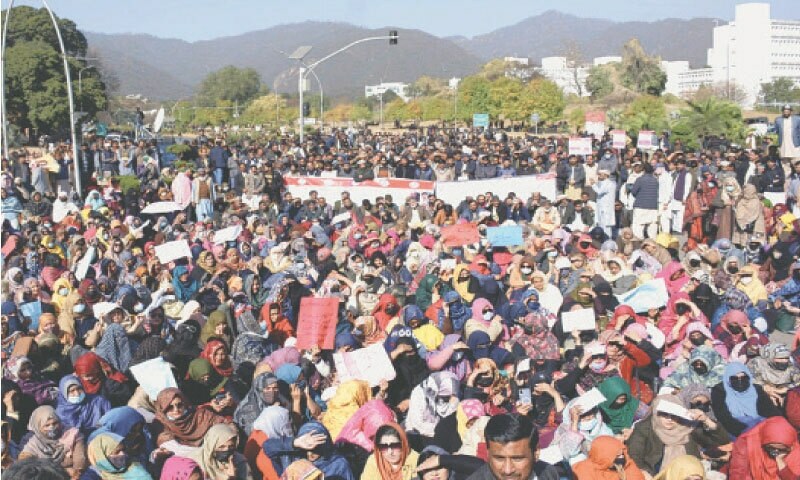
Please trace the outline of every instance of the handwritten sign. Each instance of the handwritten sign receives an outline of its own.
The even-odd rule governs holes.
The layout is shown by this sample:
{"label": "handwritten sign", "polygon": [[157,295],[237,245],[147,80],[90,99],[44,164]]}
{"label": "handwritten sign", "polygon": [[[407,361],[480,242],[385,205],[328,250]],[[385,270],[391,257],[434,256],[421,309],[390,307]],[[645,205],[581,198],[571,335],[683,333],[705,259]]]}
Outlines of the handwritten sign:
{"label": "handwritten sign", "polygon": [[639,131],[637,142],[637,148],[642,149],[651,149],[656,148],[655,141],[655,133],[652,131]]}
{"label": "handwritten sign", "polygon": [[585,137],[571,137],[569,140],[569,155],[590,155],[592,152],[592,143],[591,138]]}
{"label": "handwritten sign", "polygon": [[594,309],[589,308],[574,311],[570,311],[562,313],[562,327],[564,332],[571,332],[574,330],[594,330],[596,327],[596,323]]}
{"label": "handwritten sign", "polygon": [[307,349],[317,346],[322,349],[333,349],[335,345],[336,326],[338,319],[339,298],[333,297],[323,298],[311,297],[305,297],[301,299],[297,334],[297,343],[296,348],[300,350]]}
{"label": "handwritten sign", "polygon": [[168,242],[155,247],[155,253],[161,264],[166,264],[175,260],[183,258],[192,258],[192,254],[189,246],[186,240],[175,240],[177,241]]}
{"label": "handwritten sign", "polygon": [[229,227],[214,232],[214,243],[217,244],[223,244],[223,243],[236,241],[238,237],[242,230],[241,225],[236,225]]}
{"label": "handwritten sign", "polygon": [[625,149],[627,142],[626,132],[623,130],[614,130],[611,132],[612,142],[612,147],[616,149]]}
{"label": "handwritten sign", "polygon": [[371,387],[378,386],[382,380],[392,381],[397,375],[389,357],[381,343],[377,343],[364,348],[358,349],[350,352],[338,353],[334,353],[333,357],[335,368],[341,382],[355,379],[367,381]]}
{"label": "handwritten sign", "polygon": [[491,227],[487,228],[487,241],[493,246],[503,247],[504,246],[515,246],[523,244],[522,227],[518,225],[509,225],[511,226]]}
{"label": "handwritten sign", "polygon": [[441,239],[445,246],[462,246],[478,242],[480,238],[477,228],[477,226],[471,223],[463,223],[461,224],[451,225],[443,227],[441,231]]}

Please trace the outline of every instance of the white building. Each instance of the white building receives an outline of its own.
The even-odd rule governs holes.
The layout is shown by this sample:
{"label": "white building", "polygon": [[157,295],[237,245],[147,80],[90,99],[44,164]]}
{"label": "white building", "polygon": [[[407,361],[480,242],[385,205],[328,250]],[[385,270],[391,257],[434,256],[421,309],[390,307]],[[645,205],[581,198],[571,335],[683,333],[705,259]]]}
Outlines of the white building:
{"label": "white building", "polygon": [[453,77],[448,80],[448,85],[449,89],[453,90],[457,89],[459,84],[460,84],[461,78],[455,77]]}
{"label": "white building", "polygon": [[622,56],[603,56],[601,57],[597,57],[593,59],[593,66],[600,66],[605,65],[611,63],[622,63]]}
{"label": "white building", "polygon": [[407,93],[408,84],[400,82],[384,82],[377,85],[369,85],[365,86],[365,97],[379,96],[388,91],[392,91],[405,101],[409,100]]}
{"label": "white building", "polygon": [[519,64],[523,66],[528,66],[530,62],[530,59],[525,57],[519,57],[507,56],[503,58],[503,61],[507,63],[514,63]]}
{"label": "white building", "polygon": [[581,66],[574,68],[569,67],[566,57],[555,56],[557,57],[546,57],[542,58],[542,65],[539,72],[544,76],[558,85],[563,90],[565,94],[571,94],[578,95],[579,89],[582,96],[588,96],[589,94],[586,89],[585,82],[589,72],[589,68],[585,66]]}
{"label": "white building", "polygon": [[707,68],[689,69],[687,62],[661,62],[668,76],[666,92],[678,95],[688,95],[704,84],[722,84],[730,82],[742,88],[747,94],[746,107],[751,107],[757,102],[762,83],[768,83],[779,77],[788,77],[800,86],[800,21],[770,19],[770,5],[766,3],[748,3],[735,6],[735,21],[713,28],[713,46],[707,52]]}

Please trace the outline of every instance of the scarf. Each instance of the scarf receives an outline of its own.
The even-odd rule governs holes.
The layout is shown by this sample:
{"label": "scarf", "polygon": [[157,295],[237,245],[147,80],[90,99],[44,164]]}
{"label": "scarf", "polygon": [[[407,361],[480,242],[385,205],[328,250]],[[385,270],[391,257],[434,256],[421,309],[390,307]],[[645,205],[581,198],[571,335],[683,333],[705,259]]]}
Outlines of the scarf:
{"label": "scarf", "polygon": [[373,448],[373,439],[377,431],[382,425],[395,421],[395,414],[381,399],[373,399],[362,405],[354,415],[345,424],[334,441],[354,444],[362,448],[367,452],[372,452]]}
{"label": "scarf", "polygon": [[102,416],[111,409],[109,401],[102,396],[87,394],[83,400],[77,404],[73,404],[67,400],[67,393],[73,385],[81,386],[80,380],[74,375],[67,375],[60,380],[59,387],[59,394],[56,412],[65,426],[78,428],[81,432],[86,434],[92,430],[97,424]]}
{"label": "scarf", "polygon": [[[725,403],[732,416],[737,420],[745,424],[748,428],[760,423],[763,419],[757,412],[757,406],[758,394],[752,382],[752,376],[748,368],[743,364],[739,362],[730,362],[725,367],[722,384],[726,393]],[[730,378],[740,373],[745,373],[750,380],[750,386],[744,392],[740,392],[734,389],[730,386]]]}
{"label": "scarf", "polygon": [[[201,447],[186,456],[197,463],[205,474],[205,478],[210,479],[229,478],[225,472],[226,466],[224,463],[217,460],[214,455],[216,448],[232,439],[238,438],[238,431],[234,425],[226,423],[222,423],[211,426],[205,435]],[[236,463],[236,456],[241,455],[234,451],[234,456],[230,461]]]}
{"label": "scarf", "polygon": [[453,284],[454,288],[465,302],[470,303],[475,299],[475,294],[469,291],[471,276],[464,280],[459,280],[462,271],[468,271],[469,267],[464,264],[457,264],[453,273]]}
{"label": "scarf", "polygon": [[227,354],[227,346],[220,340],[215,339],[208,342],[199,357],[203,358],[209,361],[209,362],[217,373],[226,378],[230,377],[233,373],[233,367],[229,355],[226,355],[226,358],[221,365],[214,365],[212,358],[219,349],[225,349]]}
{"label": "scarf", "polygon": [[337,438],[342,429],[347,422],[358,410],[362,406],[371,399],[371,390],[367,382],[359,380],[351,380],[341,384],[336,388],[336,392],[327,404],[327,410],[322,423],[328,430],[333,438]]}
{"label": "scarf", "polygon": [[59,438],[55,439],[51,439],[47,437],[43,430],[44,425],[51,420],[56,420],[60,425],[60,421],[53,407],[45,405],[34,410],[28,422],[28,428],[33,434],[23,448],[23,452],[31,453],[38,458],[45,458],[52,459],[56,464],[61,464],[65,458],[68,452],[69,443],[64,440],[68,435],[74,438],[77,434],[77,429],[71,429],[61,434]]}
{"label": "scarf", "polygon": [[[633,398],[630,386],[622,377],[609,377],[598,385],[599,391],[603,394],[606,399],[600,406],[607,418],[607,424],[615,434],[621,433],[623,429],[629,428],[632,426],[635,415],[640,403],[639,399]],[[615,400],[621,395],[626,395],[626,402],[621,406],[615,404]]]}
{"label": "scarf", "polygon": [[652,405],[651,421],[652,427],[657,436],[664,444],[664,454],[660,464],[665,465],[669,465],[672,460],[687,453],[685,447],[689,440],[694,427],[675,423],[674,427],[670,430],[664,429],[657,414],[658,406],[661,402],[666,402],[675,404],[680,406],[684,406],[680,398],[674,395],[659,395],[654,401]]}
{"label": "scarf", "polygon": [[771,342],[760,348],[760,356],[753,359],[748,362],[751,371],[758,376],[760,381],[775,386],[784,386],[794,384],[798,374],[796,369],[791,362],[786,370],[779,370],[771,366],[774,360],[780,358],[790,358],[790,353],[787,347],[779,343]]}
{"label": "scarf", "polygon": [[112,433],[104,433],[97,436],[88,444],[87,449],[88,459],[92,465],[92,469],[97,473],[102,480],[152,480],[152,478],[145,468],[139,462],[134,462],[121,468],[114,466],[108,457],[115,451],[124,440],[122,436]]}
{"label": "scarf", "polygon": [[737,440],[737,444],[743,442],[748,460],[750,477],[754,480],[772,480],[778,478],[778,469],[776,461],[768,456],[762,446],[771,443],[778,443],[788,446],[791,450],[785,459],[786,464],[792,474],[796,478],[800,476],[800,444],[798,444],[797,432],[783,416],[769,418],[741,435]]}
{"label": "scarf", "polygon": [[[219,416],[207,409],[191,409],[192,402],[178,389],[174,387],[170,387],[161,391],[158,395],[156,402],[156,418],[164,429],[157,440],[158,445],[173,438],[181,444],[197,447],[201,445],[208,430],[214,425],[225,421],[224,417]],[[164,413],[165,410],[175,398],[181,398],[185,406],[190,409],[184,416],[174,421],[169,420]]]}
{"label": "scarf", "polygon": [[124,328],[119,324],[113,323],[108,325],[103,333],[102,337],[95,349],[95,353],[101,358],[108,362],[114,369],[121,372],[127,370],[132,358],[131,346]]}
{"label": "scarf", "polygon": [[704,466],[698,458],[692,455],[683,455],[674,459],[670,464],[665,466],[659,474],[655,476],[654,480],[682,480],[694,476],[698,476],[701,478],[706,478]]}
{"label": "scarf", "polygon": [[[576,478],[598,480],[638,480],[644,478],[641,471],[629,457],[625,446],[621,440],[610,436],[602,436],[593,441],[587,459],[576,464],[572,469],[575,474]],[[614,467],[614,461],[621,453],[627,460],[621,472]]]}
{"label": "scarf", "polygon": [[161,473],[161,478],[172,480],[188,480],[194,472],[200,472],[200,466],[194,461],[188,458],[177,456],[172,456],[165,461]]}
{"label": "scarf", "polygon": [[[390,463],[386,460],[382,454],[378,453],[373,454],[375,458],[378,470],[382,480],[403,480],[403,471],[402,467],[409,455],[410,450],[407,438],[404,430],[398,423],[390,422],[385,425],[392,428],[401,442],[401,457],[399,462],[401,467],[398,471],[394,471]],[[378,451],[377,446],[379,440],[376,435],[374,451]]]}
{"label": "scarf", "polygon": [[309,421],[301,426],[298,430],[297,437],[307,434],[320,434],[325,436],[325,442],[314,449],[315,453],[319,454],[319,457],[313,461],[313,465],[323,473],[325,478],[337,479],[352,478],[352,473],[347,461],[343,456],[335,453],[329,432],[325,428],[322,424],[316,421]]}
{"label": "scarf", "polygon": [[[244,429],[248,436],[251,432],[253,427],[253,423],[262,411],[271,406],[264,398],[263,390],[268,386],[277,382],[278,380],[272,372],[266,372],[257,375],[249,391],[243,400],[237,407],[234,413],[234,422]],[[277,394],[274,401],[278,401]]]}
{"label": "scarf", "polygon": [[[93,352],[89,352],[80,356],[74,363],[75,374],[80,380],[86,394],[98,394],[102,387],[104,378],[110,379],[120,383],[124,383],[128,381],[127,377],[121,373],[115,370],[103,359]],[[83,378],[84,375],[93,375],[96,381],[90,382]]]}

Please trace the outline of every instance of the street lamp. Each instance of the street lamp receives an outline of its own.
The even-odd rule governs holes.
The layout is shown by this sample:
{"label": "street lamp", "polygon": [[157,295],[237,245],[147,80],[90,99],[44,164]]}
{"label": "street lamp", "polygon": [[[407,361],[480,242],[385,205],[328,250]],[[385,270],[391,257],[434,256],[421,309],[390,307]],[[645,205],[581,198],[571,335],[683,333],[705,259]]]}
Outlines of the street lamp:
{"label": "street lamp", "polygon": [[395,30],[391,30],[388,35],[363,38],[350,43],[307,66],[302,61],[305,56],[310,52],[312,46],[301,46],[288,57],[291,59],[298,60],[301,65],[299,69],[298,80],[299,106],[298,105],[299,115],[300,139],[301,145],[304,140],[304,125],[303,96],[305,84],[305,77],[310,73],[320,64],[338,54],[356,45],[370,41],[381,40],[389,40],[389,45],[396,45],[398,42],[398,32]]}

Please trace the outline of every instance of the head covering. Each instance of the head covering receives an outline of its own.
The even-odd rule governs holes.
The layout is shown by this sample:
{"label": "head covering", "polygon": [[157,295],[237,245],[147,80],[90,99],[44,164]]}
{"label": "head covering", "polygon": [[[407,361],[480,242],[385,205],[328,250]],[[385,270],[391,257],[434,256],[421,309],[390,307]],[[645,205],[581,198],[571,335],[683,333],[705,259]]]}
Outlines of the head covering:
{"label": "head covering", "polygon": [[[204,436],[210,427],[225,420],[206,409],[195,409],[191,407],[192,403],[178,388],[171,387],[163,390],[159,393],[155,403],[156,411],[156,419],[164,429],[156,443],[160,444],[167,440],[174,439],[180,443],[192,446],[198,446],[203,443]],[[166,417],[165,410],[175,398],[181,398],[184,404],[189,410],[184,416],[174,422]]]}
{"label": "head covering", "polygon": [[373,442],[371,441],[379,427],[387,423],[395,421],[395,416],[393,411],[380,399],[373,399],[362,405],[354,415],[345,423],[336,439],[336,443],[342,442],[354,444],[362,448],[367,452],[371,452],[373,448]]}
{"label": "head covering", "polygon": [[[144,416],[135,409],[127,406],[123,406],[109,410],[100,419],[97,425],[99,428],[93,432],[88,439],[89,442],[98,435],[107,432],[116,434],[125,437],[130,433],[134,426],[140,424],[144,425],[145,421]],[[147,437],[147,428],[142,431]]]}
{"label": "head covering", "polygon": [[655,476],[654,480],[685,480],[692,476],[698,476],[701,478],[706,478],[706,473],[703,465],[699,459],[692,455],[681,455],[674,459],[667,465]]}
{"label": "head covering", "polygon": [[46,405],[39,407],[33,411],[29,420],[27,428],[33,433],[23,449],[24,452],[28,452],[39,458],[49,458],[59,464],[63,461],[67,453],[66,446],[62,441],[61,438],[51,439],[46,435],[43,429],[46,423],[51,420],[57,420],[60,425],[61,422],[53,407]]}
{"label": "head covering", "polygon": [[[395,471],[382,454],[376,453],[375,458],[380,475],[382,480],[403,480],[403,470]],[[400,463],[404,464],[410,452],[408,441],[404,430],[398,423],[390,422],[385,425],[392,428],[395,432],[396,436],[400,439],[401,445],[401,454]],[[374,441],[375,446],[374,451],[377,451],[377,446],[380,440],[376,434]]]}
{"label": "head covering", "polygon": [[800,445],[798,441],[797,432],[782,415],[767,419],[741,435],[737,440],[734,449],[735,453],[741,447],[746,455],[750,478],[754,480],[771,480],[779,478],[777,465],[776,461],[768,456],[762,447],[771,443],[780,443],[790,448],[790,452],[784,460],[793,477],[800,477]]}
{"label": "head covering", "polygon": [[[699,396],[703,396],[711,400],[711,390],[706,386],[702,384],[690,384],[683,387],[678,393],[678,395],[685,406],[689,407],[693,399]],[[705,412],[708,417],[716,421],[716,418],[713,410],[709,408],[709,411]]]}
{"label": "head covering", "polygon": [[[753,383],[752,375],[746,365],[740,362],[730,362],[725,366],[722,383],[726,394],[725,401],[727,407],[733,417],[737,420],[745,424],[748,428],[753,426],[764,419],[758,413],[757,404],[758,398],[758,394]],[[731,387],[730,378],[741,373],[746,374],[750,381],[749,388],[742,393]]]}
{"label": "head covering", "polygon": [[100,341],[95,349],[96,354],[107,362],[116,370],[120,372],[126,371],[130,363],[132,356],[131,346],[124,328],[121,324],[112,323],[107,325]]}
{"label": "head covering", "polygon": [[255,420],[263,410],[270,406],[264,398],[263,391],[267,386],[278,382],[278,378],[272,372],[265,372],[257,375],[247,395],[237,407],[234,413],[234,421],[249,435]]}
{"label": "head covering", "polygon": [[[87,394],[97,394],[102,387],[104,379],[108,378],[121,383],[127,382],[127,378],[118,371],[114,370],[103,358],[92,352],[88,352],[80,356],[74,364],[75,374],[79,377],[84,389]],[[83,377],[85,375],[91,375],[96,379],[90,382]]]}
{"label": "head covering", "polygon": [[672,403],[682,407],[686,407],[678,396],[672,395],[660,395],[653,401],[650,419],[654,431],[658,437],[664,444],[664,454],[662,460],[663,465],[669,464],[673,459],[686,454],[686,444],[690,441],[690,437],[693,430],[692,426],[680,424],[676,422],[674,427],[670,430],[664,429],[658,415],[658,405],[662,402]]}
{"label": "head covering", "polygon": [[252,424],[252,429],[262,431],[268,438],[282,438],[291,436],[293,433],[290,413],[286,408],[276,405],[265,407]]}
{"label": "head covering", "polygon": [[[606,400],[599,405],[608,419],[607,424],[615,434],[621,433],[623,429],[629,428],[632,426],[635,414],[639,406],[639,400],[633,397],[629,384],[621,377],[616,376],[608,378],[601,382],[598,386],[599,391],[603,394]],[[621,395],[626,395],[626,402],[622,405],[615,404],[616,399]]]}
{"label": "head covering", "polygon": [[238,431],[234,425],[227,423],[219,423],[209,428],[200,447],[187,456],[196,462],[204,473],[206,478],[212,479],[228,477],[225,472],[227,465],[217,460],[214,455],[216,448],[232,439],[238,439]]}
{"label": "head covering", "polygon": [[[622,478],[644,478],[639,468],[628,456],[626,447],[622,441],[612,436],[599,436],[591,443],[588,458],[576,464],[572,468],[576,478],[598,480],[618,480]],[[626,462],[622,469],[625,474],[621,474],[614,466],[614,460],[621,455],[625,456]]]}
{"label": "head covering", "polygon": [[485,409],[483,404],[477,399],[463,399],[458,405],[456,412],[457,429],[459,436],[463,439],[466,434],[468,429],[467,425],[469,421],[479,418],[485,415]]}
{"label": "head covering", "polygon": [[313,461],[314,466],[323,472],[325,477],[334,479],[339,478],[347,478],[353,475],[348,463],[343,456],[335,453],[330,435],[328,431],[320,422],[314,421],[309,421],[302,425],[297,432],[298,437],[307,434],[319,434],[324,435],[325,439],[324,443],[316,447],[313,451],[320,456]]}
{"label": "head covering", "polygon": [[356,411],[364,404],[371,399],[371,390],[367,382],[360,380],[350,380],[342,383],[338,386],[334,395],[327,403],[327,410],[322,422],[334,438],[336,438],[345,424]]}
{"label": "head covering", "polygon": [[796,382],[795,378],[800,375],[795,366],[790,363],[787,369],[781,370],[774,367],[774,361],[777,359],[787,359],[791,357],[791,353],[786,345],[776,342],[771,342],[760,347],[760,355],[748,362],[751,371],[758,377],[761,382],[767,383],[776,386],[792,386]]}
{"label": "head covering", "polygon": [[280,480],[322,480],[324,476],[323,472],[319,469],[311,462],[305,459],[299,459],[291,463],[281,475]]}
{"label": "head covering", "polygon": [[175,455],[168,458],[164,463],[161,473],[160,480],[188,480],[191,475],[196,471],[202,471],[197,463],[191,459]]}
{"label": "head covering", "polygon": [[87,446],[88,459],[96,471],[103,480],[140,480],[153,479],[141,464],[134,462],[121,468],[114,466],[109,458],[124,440],[122,436],[112,433],[102,433],[94,438]]}
{"label": "head covering", "polygon": [[226,355],[226,360],[220,365],[214,365],[212,359],[217,350],[224,349],[226,353],[229,353],[227,345],[221,340],[215,339],[208,341],[205,347],[199,356],[209,361],[209,362],[219,375],[227,378],[233,374],[233,366],[230,359],[230,355]]}
{"label": "head covering", "polygon": [[61,380],[59,384],[59,394],[56,411],[66,427],[76,427],[85,433],[90,431],[96,426],[100,419],[111,407],[109,401],[105,398],[98,395],[86,394],[82,401],[76,404],[72,403],[68,401],[68,392],[71,387],[76,385],[82,388],[81,381],[74,375],[66,375]]}

